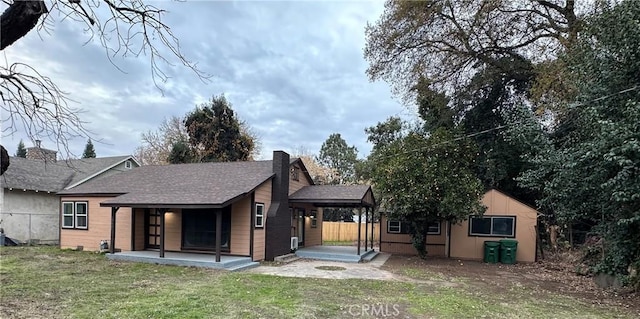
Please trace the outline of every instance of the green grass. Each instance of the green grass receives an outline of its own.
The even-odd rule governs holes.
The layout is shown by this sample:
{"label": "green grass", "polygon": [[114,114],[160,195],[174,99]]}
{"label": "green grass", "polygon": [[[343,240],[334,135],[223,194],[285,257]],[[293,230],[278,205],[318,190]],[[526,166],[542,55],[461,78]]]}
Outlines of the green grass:
{"label": "green grass", "polygon": [[380,312],[375,313],[369,309],[386,310],[387,317],[394,314],[393,310],[398,309],[398,318],[578,318],[633,318],[620,310],[590,306],[577,299],[536,292],[520,287],[509,289],[500,294],[464,284],[452,289],[430,284],[394,281],[358,280],[341,280],[279,277],[248,273],[233,273],[203,269],[135,263],[120,263],[107,260],[104,256],[87,252],[64,251],[49,247],[16,247],[0,249],[0,318],[272,318],[366,318],[383,317]]}

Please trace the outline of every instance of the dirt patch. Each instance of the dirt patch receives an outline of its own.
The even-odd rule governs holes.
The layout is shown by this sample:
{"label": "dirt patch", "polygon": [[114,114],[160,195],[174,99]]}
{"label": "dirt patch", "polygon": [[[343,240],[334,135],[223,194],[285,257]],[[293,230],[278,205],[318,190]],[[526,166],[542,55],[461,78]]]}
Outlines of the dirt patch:
{"label": "dirt patch", "polygon": [[337,271],[346,270],[346,268],[345,267],[335,266],[330,266],[322,265],[320,266],[316,266],[315,268],[320,270]]}
{"label": "dirt patch", "polygon": [[575,265],[557,260],[550,260],[533,263],[509,265],[497,264],[489,264],[477,261],[473,261],[431,257],[425,260],[412,256],[393,255],[381,268],[391,272],[398,273],[403,271],[405,276],[407,269],[416,269],[437,277],[444,277],[449,280],[463,280],[482,289],[490,289],[503,292],[505,287],[523,286],[542,293],[547,292],[575,297],[596,305],[604,305],[625,308],[629,309],[640,316],[640,294],[627,291],[604,290],[596,286],[592,277],[577,275],[574,270]]}

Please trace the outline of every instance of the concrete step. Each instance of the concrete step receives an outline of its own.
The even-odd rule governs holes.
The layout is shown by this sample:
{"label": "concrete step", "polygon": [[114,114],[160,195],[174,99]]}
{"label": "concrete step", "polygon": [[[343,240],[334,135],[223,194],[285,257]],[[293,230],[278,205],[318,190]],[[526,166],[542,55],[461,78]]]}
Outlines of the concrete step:
{"label": "concrete step", "polygon": [[364,262],[368,262],[375,258],[379,253],[379,252],[372,250],[370,251],[369,251],[363,255],[361,260]]}
{"label": "concrete step", "polygon": [[229,268],[225,268],[226,270],[234,272],[237,271],[242,271],[257,267],[261,264],[258,262],[245,262],[245,263],[237,265],[234,266]]}
{"label": "concrete step", "polygon": [[352,263],[357,263],[361,261],[361,256],[355,255],[350,255],[338,254],[319,252],[297,251],[296,255],[301,258],[316,259],[321,260],[336,261]]}
{"label": "concrete step", "polygon": [[284,263],[290,263],[299,259],[301,259],[295,253],[291,253],[281,256],[276,257],[275,256],[274,261]]}

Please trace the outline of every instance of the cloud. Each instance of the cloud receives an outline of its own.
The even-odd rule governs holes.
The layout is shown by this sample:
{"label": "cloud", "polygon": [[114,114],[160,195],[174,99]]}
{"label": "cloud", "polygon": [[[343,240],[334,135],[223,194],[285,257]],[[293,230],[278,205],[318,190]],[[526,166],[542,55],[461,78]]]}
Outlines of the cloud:
{"label": "cloud", "polygon": [[[330,133],[338,132],[351,144],[355,144],[363,157],[370,151],[363,129],[404,110],[399,102],[391,98],[389,88],[385,83],[369,83],[365,73],[367,65],[361,54],[365,43],[364,29],[367,22],[377,19],[382,12],[384,3],[379,1],[335,2],[313,2],[297,1],[271,2],[186,1],[156,3],[169,11],[165,20],[179,39],[182,51],[190,60],[197,61],[200,68],[213,75],[209,82],[203,83],[188,69],[178,64],[164,66],[170,79],[158,89],[151,78],[148,57],[113,58],[115,64],[127,73],[122,72],[112,65],[99,43],[91,42],[85,45],[88,36],[69,21],[57,24],[53,33],[40,38],[31,34],[6,51],[8,61],[24,59],[55,80],[86,112],[82,114],[88,128],[105,144],[96,144],[96,153],[101,156],[131,153],[140,142],[140,133],[157,127],[165,117],[184,114],[213,95],[224,93],[240,117],[248,123],[262,139],[263,157],[269,158],[274,149],[293,150],[301,146],[316,153]],[[3,138],[4,145],[13,153],[21,134]],[[81,154],[87,140],[79,139],[71,142],[75,154]]]}

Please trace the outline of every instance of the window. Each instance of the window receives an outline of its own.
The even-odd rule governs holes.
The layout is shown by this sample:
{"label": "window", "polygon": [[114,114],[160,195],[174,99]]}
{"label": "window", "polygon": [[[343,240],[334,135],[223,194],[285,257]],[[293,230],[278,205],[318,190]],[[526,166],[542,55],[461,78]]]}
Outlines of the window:
{"label": "window", "polygon": [[441,222],[432,222],[434,223],[429,223],[428,228],[427,234],[439,235],[441,234],[440,223]]}
{"label": "window", "polygon": [[88,202],[62,202],[62,227],[72,229],[88,229]]}
{"label": "window", "polygon": [[484,216],[482,217],[471,217],[469,225],[469,236],[483,236],[506,237],[515,237],[515,216]]}
{"label": "window", "polygon": [[390,233],[401,233],[401,223],[400,221],[390,220],[388,222],[387,228],[387,232]]}
{"label": "window", "polygon": [[297,181],[299,181],[299,174],[300,168],[296,166],[293,166],[291,169],[291,179]]}
{"label": "window", "polygon": [[230,251],[231,217],[231,207],[229,206],[219,209],[182,209],[182,240],[181,249],[186,250],[194,250],[211,251],[215,250],[216,246],[217,215],[219,210],[221,215],[221,232],[220,236],[221,240],[220,245],[222,250],[226,251]]}
{"label": "window", "polygon": [[[389,233],[410,234],[410,228],[408,224],[395,220],[388,220],[387,231]],[[441,234],[440,229],[440,223],[438,222],[428,223],[427,235],[428,234],[438,235]]]}
{"label": "window", "polygon": [[313,210],[310,212],[311,224],[311,228],[317,228],[317,211]]}
{"label": "window", "polygon": [[75,203],[75,224],[76,228],[83,229],[87,229],[87,203],[85,202],[79,202]]}
{"label": "window", "polygon": [[132,164],[130,160],[127,160],[125,163],[125,167],[126,169],[130,169],[132,168]]}
{"label": "window", "polygon": [[63,202],[63,225],[61,225],[65,228],[73,228],[74,226],[74,203],[72,202]]}
{"label": "window", "polygon": [[263,228],[264,226],[264,204],[260,203],[256,203],[255,220],[255,227],[258,228]]}

